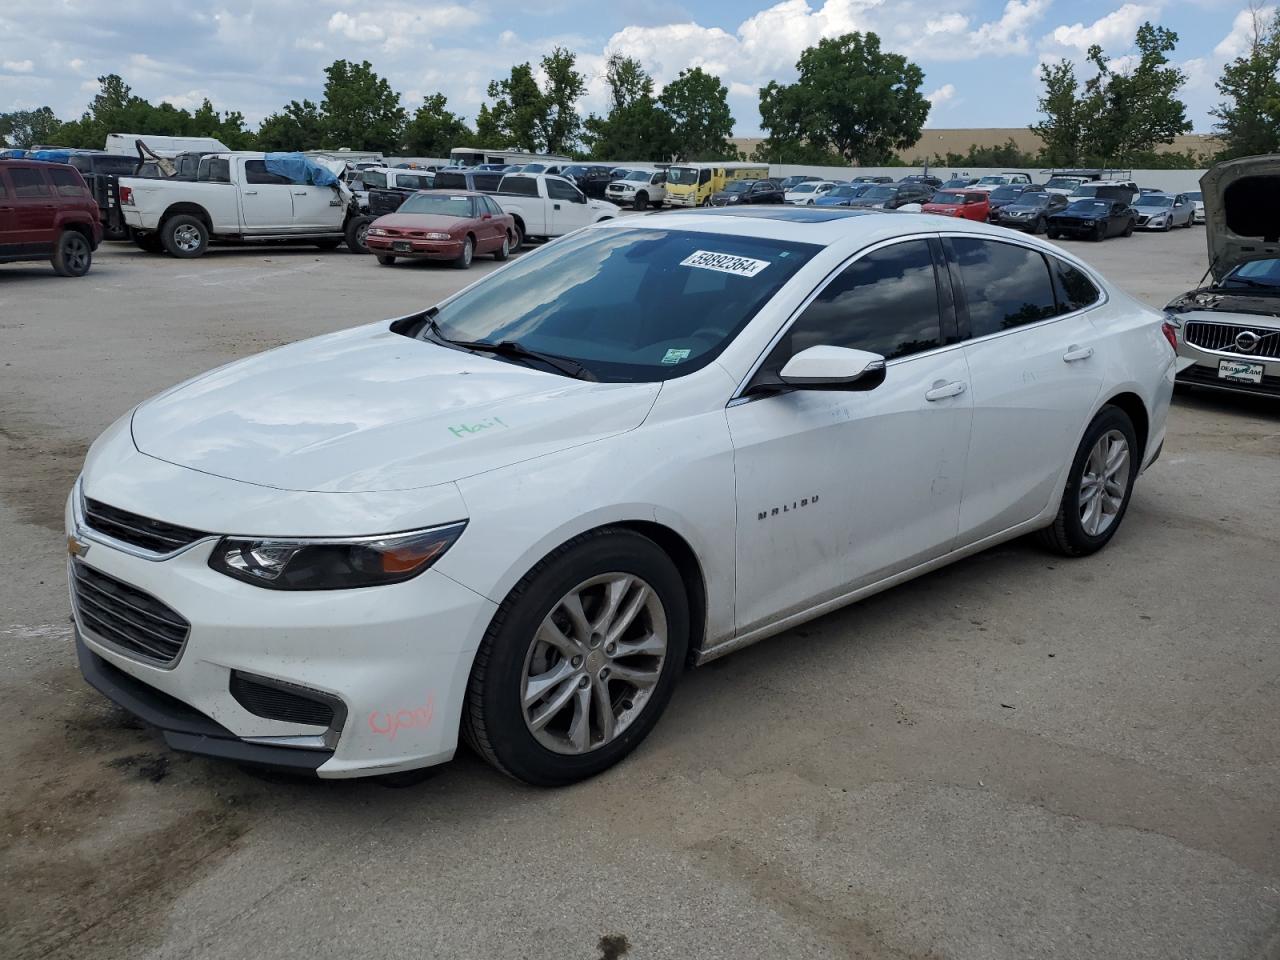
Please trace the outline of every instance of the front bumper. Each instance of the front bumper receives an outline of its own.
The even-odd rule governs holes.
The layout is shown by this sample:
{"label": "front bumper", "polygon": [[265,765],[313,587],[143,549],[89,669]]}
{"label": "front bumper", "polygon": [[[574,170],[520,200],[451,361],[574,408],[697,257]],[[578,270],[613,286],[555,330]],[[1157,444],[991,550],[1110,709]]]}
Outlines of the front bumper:
{"label": "front bumper", "polygon": [[1098,228],[1097,222],[1090,221],[1086,222],[1074,221],[1067,222],[1055,221],[1051,219],[1048,224],[1049,229],[1072,237],[1088,237],[1094,235]]}
{"label": "front bumper", "polygon": [[[205,539],[166,559],[149,558],[110,545],[79,521],[74,491],[66,510],[67,532],[88,549],[74,561],[147,594],[187,619],[191,629],[174,663],[149,663],[89,628],[71,595],[84,674],[89,683],[160,730],[173,748],[229,759],[313,772],[320,777],[350,777],[408,770],[450,760],[456,747],[460,715],[472,658],[497,605],[433,569],[400,584],[349,590],[297,592],[266,590],[228,578],[207,566],[215,541]],[[340,705],[329,727],[252,713],[232,692],[233,677],[246,675],[301,690]]]}
{"label": "front bumper", "polygon": [[692,207],[698,206],[698,199],[696,195],[692,194],[683,195],[681,194],[668,194],[665,199],[665,204],[673,206]]}
{"label": "front bumper", "polygon": [[[1187,342],[1181,335],[1179,339],[1176,382],[1231,392],[1280,397],[1280,359],[1221,352],[1203,349]],[[1261,383],[1250,383],[1224,379],[1219,376],[1219,364],[1224,360],[1263,365]]]}
{"label": "front bumper", "polygon": [[431,259],[453,260],[462,255],[464,241],[441,241],[399,237],[366,236],[366,245],[372,253],[393,255],[397,257]]}

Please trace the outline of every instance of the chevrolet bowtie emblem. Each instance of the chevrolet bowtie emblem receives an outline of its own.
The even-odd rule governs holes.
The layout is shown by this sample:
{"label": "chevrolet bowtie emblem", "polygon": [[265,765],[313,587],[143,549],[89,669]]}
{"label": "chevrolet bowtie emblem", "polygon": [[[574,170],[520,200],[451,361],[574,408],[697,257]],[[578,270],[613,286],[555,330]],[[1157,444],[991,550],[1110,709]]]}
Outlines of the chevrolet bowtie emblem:
{"label": "chevrolet bowtie emblem", "polygon": [[67,546],[69,554],[73,556],[84,557],[89,551],[90,545],[83,542],[73,535],[67,536]]}

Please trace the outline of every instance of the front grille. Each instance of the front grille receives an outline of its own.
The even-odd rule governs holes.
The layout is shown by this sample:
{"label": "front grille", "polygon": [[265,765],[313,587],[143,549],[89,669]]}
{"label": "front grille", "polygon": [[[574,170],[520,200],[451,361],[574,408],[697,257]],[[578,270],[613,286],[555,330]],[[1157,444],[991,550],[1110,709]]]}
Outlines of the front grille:
{"label": "front grille", "polygon": [[1280,396],[1280,376],[1264,375],[1260,384],[1245,383],[1225,380],[1219,377],[1217,369],[1199,364],[1194,364],[1177,373],[1176,379],[1180,382],[1212,386],[1226,389],[1252,391]]}
{"label": "front grille", "polygon": [[[1187,343],[1202,349],[1227,353],[1262,360],[1280,360],[1280,330],[1269,330],[1264,327],[1252,327],[1214,322],[1190,321],[1184,327],[1184,338]],[[1253,349],[1247,351],[1240,348],[1235,342],[1242,333],[1254,333],[1259,339]]]}
{"label": "front grille", "polygon": [[330,726],[334,718],[334,709],[330,704],[291,690],[285,684],[260,680],[234,671],[230,680],[230,692],[233,698],[250,713],[261,717],[283,721],[322,726]]}
{"label": "front grille", "polygon": [[1137,219],[1137,225],[1145,225],[1148,221],[1150,217],[1143,215],[1139,215]]}
{"label": "front grille", "polygon": [[167,554],[187,546],[209,535],[204,532],[156,520],[126,511],[86,497],[83,502],[84,521],[92,529],[107,536],[158,554]]}
{"label": "front grille", "polygon": [[190,623],[175,611],[155,598],[89,566],[75,558],[72,565],[73,602],[81,625],[103,640],[141,659],[163,665],[172,664],[179,656],[190,630]]}

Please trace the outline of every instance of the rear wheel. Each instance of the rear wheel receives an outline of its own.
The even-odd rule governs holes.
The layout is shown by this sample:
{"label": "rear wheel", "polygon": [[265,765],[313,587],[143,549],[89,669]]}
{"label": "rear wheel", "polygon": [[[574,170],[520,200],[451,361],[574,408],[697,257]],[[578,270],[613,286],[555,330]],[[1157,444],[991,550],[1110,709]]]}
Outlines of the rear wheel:
{"label": "rear wheel", "polygon": [[1039,533],[1040,541],[1051,549],[1068,556],[1084,556],[1100,550],[1114,535],[1126,512],[1140,464],[1141,456],[1133,424],[1128,415],[1117,407],[1107,405],[1097,416],[1086,431],[1073,459],[1057,517],[1052,525]]}
{"label": "rear wheel", "polygon": [[385,266],[393,266],[396,262],[396,257],[393,255],[388,255],[380,254],[376,256],[378,264]]}
{"label": "rear wheel", "polygon": [[172,217],[164,223],[160,231],[160,239],[166,253],[177,258],[195,258],[203,255],[207,248],[210,233],[204,222],[193,215],[180,214]]}
{"label": "rear wheel", "polygon": [[88,239],[77,230],[64,230],[59,238],[51,260],[54,271],[60,276],[69,277],[83,277],[89,271],[92,261],[92,248]]}
{"label": "rear wheel", "polygon": [[458,257],[453,261],[453,265],[459,269],[469,269],[474,255],[474,243],[471,237],[467,236],[464,241],[463,248]]}
{"label": "rear wheel", "polygon": [[576,538],[547,557],[517,584],[498,609],[474,660],[463,716],[463,732],[469,743],[491,764],[511,776],[539,786],[563,785],[598,774],[628,755],[652,729],[667,704],[684,661],[689,631],[687,599],[679,574],[665,553],[652,541],[632,531],[606,529]]}

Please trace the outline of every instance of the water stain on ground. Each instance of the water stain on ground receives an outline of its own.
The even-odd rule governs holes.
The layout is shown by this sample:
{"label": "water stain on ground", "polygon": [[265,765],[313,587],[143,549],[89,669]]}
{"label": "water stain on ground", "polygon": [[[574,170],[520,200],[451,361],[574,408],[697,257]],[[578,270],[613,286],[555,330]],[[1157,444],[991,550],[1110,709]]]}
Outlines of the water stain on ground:
{"label": "water stain on ground", "polygon": [[56,531],[62,531],[64,505],[68,494],[82,466],[87,447],[82,441],[59,439],[41,434],[38,430],[27,431],[6,415],[4,424],[0,426],[0,462],[6,465],[0,473],[0,500],[16,512],[20,520]]}

